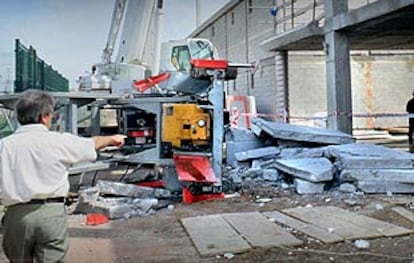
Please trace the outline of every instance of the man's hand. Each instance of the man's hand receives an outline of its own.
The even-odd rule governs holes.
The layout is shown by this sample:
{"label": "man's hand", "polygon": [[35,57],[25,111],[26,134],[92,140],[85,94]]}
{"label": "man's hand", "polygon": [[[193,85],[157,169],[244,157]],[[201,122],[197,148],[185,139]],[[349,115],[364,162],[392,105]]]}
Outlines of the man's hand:
{"label": "man's hand", "polygon": [[97,149],[98,150],[107,146],[114,146],[119,147],[119,148],[123,146],[125,142],[125,138],[127,138],[127,136],[119,134],[115,135],[107,136],[96,136],[91,138],[94,140],[95,145],[95,149]]}
{"label": "man's hand", "polygon": [[119,147],[119,148],[123,146],[125,144],[125,140],[127,137],[126,135],[122,135],[118,134],[119,135],[113,135],[111,136],[112,140],[112,145],[115,146]]}

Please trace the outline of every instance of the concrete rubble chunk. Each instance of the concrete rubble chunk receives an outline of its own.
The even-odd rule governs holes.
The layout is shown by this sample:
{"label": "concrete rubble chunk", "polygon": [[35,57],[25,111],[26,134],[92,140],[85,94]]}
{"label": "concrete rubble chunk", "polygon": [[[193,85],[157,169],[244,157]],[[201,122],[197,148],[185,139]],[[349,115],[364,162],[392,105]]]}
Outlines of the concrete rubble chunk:
{"label": "concrete rubble chunk", "polygon": [[279,170],[290,175],[312,182],[318,182],[329,181],[333,179],[333,166],[329,160],[325,158],[303,158],[301,159],[283,159],[275,161],[274,166]]}
{"label": "concrete rubble chunk", "polygon": [[235,154],[239,152],[246,151],[262,147],[264,146],[263,143],[252,131],[245,128],[231,128],[229,132],[226,133],[226,161],[228,165],[232,165],[236,161]]}
{"label": "concrete rubble chunk", "polygon": [[121,198],[106,198],[100,197],[93,203],[87,203],[79,202],[75,210],[76,213],[101,213],[106,215],[110,219],[129,218],[139,216],[144,216],[150,214],[152,211],[152,207],[157,205],[158,201],[157,199],[149,199],[129,198],[125,197]]}
{"label": "concrete rubble chunk", "polygon": [[273,181],[273,182],[278,180],[279,178],[279,172],[275,169],[263,169],[263,171],[262,176],[264,180],[269,181]]}
{"label": "concrete rubble chunk", "polygon": [[414,156],[411,154],[395,150],[382,146],[370,144],[358,143],[353,144],[329,146],[325,148],[325,157],[336,159],[338,166],[342,169],[367,169],[371,168],[384,169],[391,169],[389,168],[398,169],[412,169],[414,164]]}
{"label": "concrete rubble chunk", "polygon": [[386,193],[390,192],[395,193],[414,193],[414,184],[410,183],[404,183],[388,181],[380,182],[382,181],[371,181],[365,180],[367,181],[358,181],[357,184],[357,188],[361,191],[365,193]]}
{"label": "concrete rubble chunk", "polygon": [[386,183],[388,182],[410,183],[414,184],[414,169],[344,169],[340,174],[340,179],[343,181],[377,181]]}
{"label": "concrete rubble chunk", "polygon": [[276,123],[268,121],[259,118],[255,118],[251,120],[254,127],[255,126],[254,130],[260,130],[276,139],[288,140],[295,141],[308,142],[320,144],[324,145],[335,144],[343,144],[352,143],[356,141],[351,135],[341,132],[327,129],[311,127],[307,126],[295,125],[283,123]]}
{"label": "concrete rubble chunk", "polygon": [[166,198],[171,197],[171,192],[167,190],[163,189],[158,189],[147,187],[139,186],[131,184],[127,184],[118,182],[99,180],[97,183],[96,187],[101,194],[110,194],[114,195],[131,197],[138,198]]}
{"label": "concrete rubble chunk", "polygon": [[338,158],[345,155],[348,156],[359,156],[372,157],[383,158],[402,159],[406,159],[414,161],[414,154],[412,154],[396,150],[386,147],[379,145],[364,143],[354,143],[350,144],[338,145],[333,145],[324,147],[325,153],[324,153],[327,158]]}
{"label": "concrete rubble chunk", "polygon": [[268,146],[270,147],[266,147],[255,149],[250,150],[242,152],[235,153],[236,160],[239,161],[243,161],[265,157],[269,157],[276,156],[280,153],[280,149],[278,147],[272,146]]}
{"label": "concrete rubble chunk", "polygon": [[300,158],[313,158],[324,157],[325,147],[311,148],[296,147],[294,148],[285,148],[281,149],[281,151],[279,155],[279,157],[283,159]]}
{"label": "concrete rubble chunk", "polygon": [[303,180],[296,178],[294,180],[294,185],[297,193],[300,194],[318,194],[323,193],[324,189],[325,183],[315,183],[304,180]]}
{"label": "concrete rubble chunk", "polygon": [[339,191],[345,193],[353,193],[357,190],[356,186],[350,183],[342,183],[339,188]]}

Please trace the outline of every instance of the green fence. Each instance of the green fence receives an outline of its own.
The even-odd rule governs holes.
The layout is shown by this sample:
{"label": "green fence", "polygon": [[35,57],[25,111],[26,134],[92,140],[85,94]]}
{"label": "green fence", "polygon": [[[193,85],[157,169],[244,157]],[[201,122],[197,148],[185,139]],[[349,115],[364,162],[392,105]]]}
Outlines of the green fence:
{"label": "green fence", "polygon": [[28,89],[38,89],[53,92],[67,92],[69,89],[69,81],[59,73],[37,56],[36,51],[33,47],[27,48],[16,38],[15,49],[15,92],[21,92]]}

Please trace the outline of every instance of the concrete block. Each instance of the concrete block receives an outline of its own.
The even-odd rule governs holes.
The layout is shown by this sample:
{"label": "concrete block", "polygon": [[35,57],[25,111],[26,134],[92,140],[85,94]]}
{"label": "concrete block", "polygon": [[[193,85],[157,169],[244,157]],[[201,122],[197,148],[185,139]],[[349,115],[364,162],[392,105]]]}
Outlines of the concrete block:
{"label": "concrete block", "polygon": [[158,189],[147,187],[139,186],[131,184],[128,184],[110,181],[98,180],[96,187],[101,194],[110,194],[120,196],[124,196],[138,198],[136,197],[143,198],[167,198],[171,196],[171,192],[167,190],[163,189]]}
{"label": "concrete block", "polygon": [[329,181],[333,179],[333,166],[329,160],[325,158],[304,158],[300,159],[290,159],[276,160],[274,165],[277,169],[283,172],[302,179],[312,182],[318,182]]}
{"label": "concrete block", "polygon": [[339,188],[340,193],[341,192],[348,193],[353,193],[357,190],[356,186],[350,183],[342,183]]}
{"label": "concrete block", "polygon": [[294,180],[294,185],[297,193],[300,194],[319,194],[323,192],[324,190],[325,183],[315,183],[304,180],[303,180],[296,178]]}
{"label": "concrete block", "polygon": [[395,182],[390,181],[386,181],[380,182],[382,181],[358,181],[357,184],[357,188],[361,191],[367,193],[389,193],[387,192],[396,193],[414,193],[414,184]]}
{"label": "concrete block", "polygon": [[265,157],[275,157],[280,153],[280,149],[278,147],[270,146],[256,149],[254,149],[242,152],[235,153],[236,160],[239,161],[243,161]]}
{"label": "concrete block", "polygon": [[263,143],[259,143],[254,141],[240,141],[236,142],[234,141],[230,141],[226,143],[226,162],[228,165],[232,165],[236,160],[236,153],[243,152],[258,148],[263,147]]}
{"label": "concrete block", "polygon": [[340,179],[343,181],[378,181],[382,182],[385,181],[389,182],[408,183],[414,183],[414,169],[344,169],[340,174]]}
{"label": "concrete block", "polygon": [[288,140],[293,141],[309,142],[316,143],[323,145],[336,144],[342,144],[353,143],[355,140],[351,135],[338,131],[320,128],[299,125],[295,125],[283,123],[276,123],[268,121],[258,118],[254,118],[252,122],[257,128],[271,136],[276,139]]}
{"label": "concrete block", "polygon": [[263,169],[262,176],[263,179],[267,181],[271,181],[274,182],[278,180],[280,176],[280,173],[275,169]]}
{"label": "concrete block", "polygon": [[390,168],[401,169],[413,169],[413,165],[411,159],[404,159],[379,157],[365,156],[340,156],[336,163],[340,170],[349,169],[386,169]]}
{"label": "concrete block", "polygon": [[285,148],[281,149],[281,151],[279,155],[279,157],[283,159],[300,158],[313,158],[324,157],[325,147],[311,148],[296,147],[294,148]]}

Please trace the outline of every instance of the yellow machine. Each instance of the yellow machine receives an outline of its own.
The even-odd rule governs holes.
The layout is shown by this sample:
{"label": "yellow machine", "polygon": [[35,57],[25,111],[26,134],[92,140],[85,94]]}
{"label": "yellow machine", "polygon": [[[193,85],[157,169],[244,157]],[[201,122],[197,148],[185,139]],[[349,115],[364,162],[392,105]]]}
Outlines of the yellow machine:
{"label": "yellow machine", "polygon": [[162,123],[162,141],[165,151],[165,147],[172,149],[173,148],[184,149],[201,147],[210,145],[211,127],[210,115],[198,105],[193,103],[189,104],[176,103],[174,104],[163,104]]}

